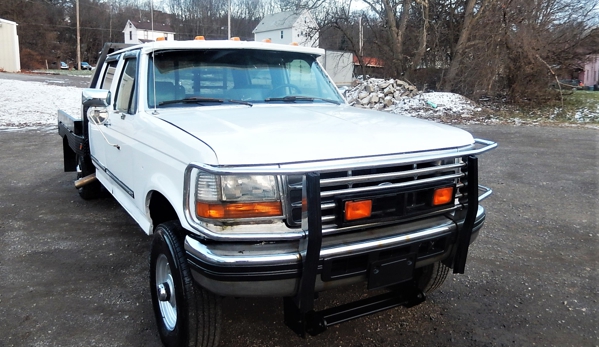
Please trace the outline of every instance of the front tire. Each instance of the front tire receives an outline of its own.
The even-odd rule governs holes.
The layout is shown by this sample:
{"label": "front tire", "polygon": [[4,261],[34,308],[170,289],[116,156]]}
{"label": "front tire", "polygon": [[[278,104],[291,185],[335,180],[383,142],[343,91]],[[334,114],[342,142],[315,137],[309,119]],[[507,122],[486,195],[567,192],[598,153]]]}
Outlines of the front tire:
{"label": "front tire", "polygon": [[439,288],[444,282],[447,278],[449,273],[450,268],[440,262],[436,262],[426,266],[422,270],[422,272],[417,282],[418,284],[418,288],[422,290],[425,293],[429,293],[433,292]]}
{"label": "front tire", "polygon": [[180,236],[184,235],[183,230],[178,222],[166,222],[156,227],[150,255],[150,287],[154,312],[161,340],[165,346],[187,346],[191,347],[199,346],[206,347],[218,345],[221,313],[220,298],[214,294],[202,288],[194,282],[186,259]]}

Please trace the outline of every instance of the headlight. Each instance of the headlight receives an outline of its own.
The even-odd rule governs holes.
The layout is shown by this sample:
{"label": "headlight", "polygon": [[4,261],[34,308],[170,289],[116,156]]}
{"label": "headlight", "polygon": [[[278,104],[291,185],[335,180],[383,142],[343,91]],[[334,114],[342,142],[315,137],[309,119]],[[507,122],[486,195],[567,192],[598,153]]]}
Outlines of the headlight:
{"label": "headlight", "polygon": [[282,216],[282,210],[276,177],[269,175],[225,175],[219,176],[199,171],[196,180],[195,208],[197,217],[201,218],[218,219],[250,218],[271,217]]}

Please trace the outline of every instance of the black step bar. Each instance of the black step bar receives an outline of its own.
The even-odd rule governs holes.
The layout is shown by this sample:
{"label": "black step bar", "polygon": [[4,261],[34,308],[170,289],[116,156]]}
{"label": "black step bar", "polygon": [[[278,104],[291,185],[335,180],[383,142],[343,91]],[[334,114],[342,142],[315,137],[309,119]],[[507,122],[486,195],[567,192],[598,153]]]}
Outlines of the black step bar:
{"label": "black step bar", "polygon": [[285,324],[301,337],[306,337],[306,333],[315,336],[325,331],[328,327],[358,318],[393,308],[398,306],[411,307],[415,306],[425,301],[425,297],[424,293],[412,285],[400,290],[394,291],[383,294],[319,311],[310,310],[306,312],[302,311],[295,303],[294,298],[284,298],[284,304]]}

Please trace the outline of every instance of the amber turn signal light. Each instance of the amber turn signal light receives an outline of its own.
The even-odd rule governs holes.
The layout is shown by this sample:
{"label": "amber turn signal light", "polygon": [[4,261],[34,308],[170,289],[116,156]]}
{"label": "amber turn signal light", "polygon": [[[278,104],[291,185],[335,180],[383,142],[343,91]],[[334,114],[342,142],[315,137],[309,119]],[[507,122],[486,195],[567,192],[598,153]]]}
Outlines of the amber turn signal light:
{"label": "amber turn signal light", "polygon": [[218,203],[213,204],[201,202],[196,202],[196,212],[197,216],[202,218],[219,219],[242,218],[250,218],[267,217],[282,216],[281,202],[263,202],[241,203],[220,204]]}
{"label": "amber turn signal light", "polygon": [[345,201],[345,217],[346,221],[348,221],[360,219],[367,218],[371,216],[372,208],[372,200],[364,200],[360,201]]}
{"label": "amber turn signal light", "polygon": [[433,197],[433,203],[432,201],[433,206],[437,206],[446,204],[452,201],[453,195],[453,187],[447,187],[443,188],[435,189]]}

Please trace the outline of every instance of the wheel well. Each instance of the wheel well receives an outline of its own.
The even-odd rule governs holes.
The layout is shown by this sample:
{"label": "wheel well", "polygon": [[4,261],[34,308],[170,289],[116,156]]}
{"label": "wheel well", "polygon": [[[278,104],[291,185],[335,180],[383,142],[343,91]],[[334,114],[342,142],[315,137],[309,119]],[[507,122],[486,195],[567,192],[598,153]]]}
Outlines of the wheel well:
{"label": "wheel well", "polygon": [[152,221],[154,228],[160,224],[165,222],[174,220],[178,220],[178,216],[171,204],[163,195],[158,192],[154,191],[151,195],[149,203],[149,207],[150,217]]}

